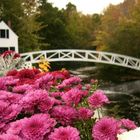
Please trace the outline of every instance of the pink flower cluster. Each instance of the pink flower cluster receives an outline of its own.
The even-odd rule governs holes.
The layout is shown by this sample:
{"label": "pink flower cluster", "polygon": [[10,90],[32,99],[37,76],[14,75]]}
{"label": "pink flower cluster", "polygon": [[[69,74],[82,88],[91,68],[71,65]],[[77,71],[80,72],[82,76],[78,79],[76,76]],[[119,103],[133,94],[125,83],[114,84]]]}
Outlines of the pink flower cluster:
{"label": "pink flower cluster", "polygon": [[102,106],[107,103],[109,103],[109,100],[105,94],[104,91],[100,90],[95,91],[88,99],[88,102],[90,106],[94,108],[98,108]]}
{"label": "pink flower cluster", "polygon": [[77,105],[78,105],[84,95],[84,91],[82,90],[77,89],[79,88],[73,88],[63,94],[62,97],[62,98],[67,105],[74,105],[72,104]]}
{"label": "pink flower cluster", "polygon": [[68,126],[66,127],[60,127],[55,129],[53,133],[49,136],[49,140],[80,140],[79,131],[75,128]]}
{"label": "pink flower cluster", "polygon": [[77,119],[78,116],[76,115],[78,115],[76,109],[72,107],[68,106],[64,105],[66,106],[62,105],[57,105],[59,106],[55,106],[52,110],[51,117],[52,115],[54,119],[55,118],[58,122],[59,123],[60,123],[65,126],[65,125],[69,125],[73,123],[73,121]]}
{"label": "pink flower cluster", "polygon": [[81,79],[80,78],[75,76],[76,77],[70,77],[69,79],[65,79],[61,84],[57,86],[59,88],[57,89],[61,89],[65,88],[70,87],[81,82]]}
{"label": "pink flower cluster", "polygon": [[93,135],[94,140],[116,140],[116,138],[118,127],[117,121],[113,118],[103,118],[97,122],[93,128],[92,137]]}
{"label": "pink flower cluster", "polygon": [[30,91],[26,94],[23,97],[20,101],[21,102],[19,102],[22,107],[22,111],[26,113],[31,113],[31,114],[35,113],[44,112],[48,112],[53,106],[54,102],[52,98],[50,96],[49,98],[48,92],[47,92],[43,90],[32,90]]}
{"label": "pink flower cluster", "polygon": [[[0,77],[0,140],[74,140],[87,139],[88,133],[96,140],[116,140],[116,135],[121,132],[136,128],[135,124],[132,121],[125,119],[118,121],[113,118],[104,118],[100,120],[94,125],[95,121],[93,117],[95,109],[101,107],[105,104],[109,102],[108,98],[102,90],[96,90],[91,95],[91,91],[92,86],[83,85],[79,77],[71,76],[67,70],[57,71],[52,72],[42,73],[37,69],[24,69],[19,71],[13,70],[7,73],[7,76],[3,77]],[[93,130],[91,133],[91,129]],[[85,134],[81,133],[85,132]]]}
{"label": "pink flower cluster", "polygon": [[91,118],[93,115],[93,111],[90,109],[84,107],[80,107],[82,108],[79,108],[78,113],[79,118],[83,120],[87,120]]}
{"label": "pink flower cluster", "polygon": [[[105,117],[103,118],[96,123],[93,127],[92,132],[92,136],[94,139],[95,140],[117,140],[117,134],[124,133],[122,132],[127,131],[127,129],[131,130],[136,128],[137,127],[134,123],[134,122],[128,119],[125,119],[117,120],[114,118]],[[125,127],[126,129],[123,128]]]}
{"label": "pink flower cluster", "polygon": [[50,118],[49,114],[37,114],[30,117],[31,118],[26,118],[19,120],[16,121],[9,124],[10,125],[8,131],[7,129],[7,134],[9,134],[17,136],[21,139],[26,140],[43,140],[45,136],[46,135],[51,132],[51,131],[54,127],[56,125],[56,121],[52,118]]}

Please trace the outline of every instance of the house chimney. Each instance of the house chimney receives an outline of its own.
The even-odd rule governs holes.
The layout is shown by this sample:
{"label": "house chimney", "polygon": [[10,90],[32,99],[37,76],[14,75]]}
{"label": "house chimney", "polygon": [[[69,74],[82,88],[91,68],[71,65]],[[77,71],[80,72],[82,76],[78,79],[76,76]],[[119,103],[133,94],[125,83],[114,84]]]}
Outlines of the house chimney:
{"label": "house chimney", "polygon": [[11,28],[11,22],[12,21],[8,20],[8,23],[7,23],[10,28]]}

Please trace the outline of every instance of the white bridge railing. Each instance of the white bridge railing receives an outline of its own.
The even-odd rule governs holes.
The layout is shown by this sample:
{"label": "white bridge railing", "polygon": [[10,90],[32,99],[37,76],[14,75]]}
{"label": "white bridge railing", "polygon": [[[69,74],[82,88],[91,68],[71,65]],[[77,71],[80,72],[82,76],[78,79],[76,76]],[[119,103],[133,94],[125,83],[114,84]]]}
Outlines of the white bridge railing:
{"label": "white bridge railing", "polygon": [[40,57],[43,57],[50,62],[63,61],[76,61],[87,62],[104,63],[109,64],[116,65],[133,69],[138,70],[140,70],[140,59],[124,55],[123,55],[112,53],[98,51],[86,50],[76,50],[68,49],[66,50],[50,50],[34,52],[22,53],[21,56],[25,61],[25,67],[32,67],[33,64],[40,62]]}

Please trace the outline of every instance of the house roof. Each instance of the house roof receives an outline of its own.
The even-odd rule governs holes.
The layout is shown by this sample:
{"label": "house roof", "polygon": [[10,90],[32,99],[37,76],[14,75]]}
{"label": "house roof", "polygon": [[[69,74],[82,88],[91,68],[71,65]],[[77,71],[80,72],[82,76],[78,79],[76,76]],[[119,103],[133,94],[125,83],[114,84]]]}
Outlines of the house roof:
{"label": "house roof", "polygon": [[13,31],[13,34],[17,37],[18,37],[16,33],[3,21],[1,21],[0,24],[0,26],[3,25],[7,27],[12,33]]}

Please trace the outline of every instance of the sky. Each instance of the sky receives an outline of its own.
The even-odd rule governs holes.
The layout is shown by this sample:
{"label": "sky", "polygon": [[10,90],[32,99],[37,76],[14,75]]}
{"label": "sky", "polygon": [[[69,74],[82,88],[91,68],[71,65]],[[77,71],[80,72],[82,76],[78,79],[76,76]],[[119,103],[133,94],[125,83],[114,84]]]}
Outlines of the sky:
{"label": "sky", "polygon": [[53,3],[53,6],[58,7],[60,9],[65,8],[65,6],[66,6],[68,2],[70,2],[75,5],[76,5],[78,11],[79,11],[85,14],[101,13],[102,13],[105,8],[110,4],[118,4],[124,1],[125,0],[49,0],[47,1]]}

